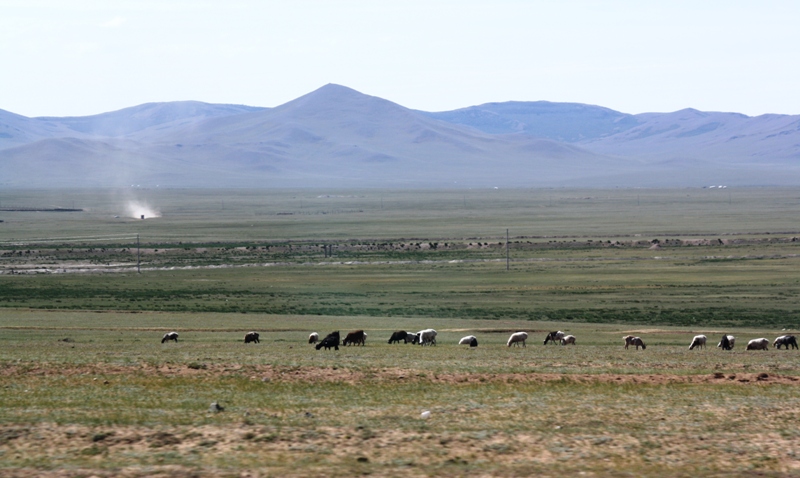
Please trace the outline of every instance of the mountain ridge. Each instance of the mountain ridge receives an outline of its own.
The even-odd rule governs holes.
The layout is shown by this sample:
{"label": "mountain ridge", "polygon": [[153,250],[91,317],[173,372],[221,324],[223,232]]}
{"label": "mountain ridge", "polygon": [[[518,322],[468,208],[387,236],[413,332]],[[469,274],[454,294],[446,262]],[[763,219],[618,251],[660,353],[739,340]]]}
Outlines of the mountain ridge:
{"label": "mountain ridge", "polygon": [[778,115],[747,116],[737,113],[704,112],[689,108],[670,113],[625,114],[600,106],[542,101],[490,103],[444,112],[419,111],[339,85],[329,84],[274,108],[213,104],[193,101],[150,103],[85,117],[25,117],[0,109],[0,187],[111,187],[148,182],[177,187],[474,187],[615,186],[630,187],[699,186],[723,181],[739,185],[800,184],[800,116]]}

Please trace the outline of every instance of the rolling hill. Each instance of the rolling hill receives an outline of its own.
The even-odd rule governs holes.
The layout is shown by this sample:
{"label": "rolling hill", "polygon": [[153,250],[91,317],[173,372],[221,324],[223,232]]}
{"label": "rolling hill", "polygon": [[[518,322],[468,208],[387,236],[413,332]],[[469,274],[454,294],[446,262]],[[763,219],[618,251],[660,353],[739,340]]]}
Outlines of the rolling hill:
{"label": "rolling hill", "polygon": [[448,112],[433,113],[418,111],[332,83],[275,108],[183,102],[152,103],[94,116],[29,118],[0,110],[0,187],[119,187],[134,184],[167,187],[538,187],[558,186],[637,187],[670,186],[800,184],[800,116],[768,115],[753,118],[733,113],[707,113],[689,109],[671,113],[627,114],[596,106],[568,103],[532,102],[491,103]]}

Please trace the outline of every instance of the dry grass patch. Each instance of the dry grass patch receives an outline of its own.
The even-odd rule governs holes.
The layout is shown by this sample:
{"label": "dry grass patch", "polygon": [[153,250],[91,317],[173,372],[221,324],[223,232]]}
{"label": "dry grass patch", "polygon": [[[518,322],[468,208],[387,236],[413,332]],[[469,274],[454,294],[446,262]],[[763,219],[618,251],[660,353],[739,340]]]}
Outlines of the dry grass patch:
{"label": "dry grass patch", "polygon": [[[554,374],[425,372],[417,369],[259,366],[235,364],[211,364],[207,369],[190,368],[187,364],[133,366],[40,364],[35,372],[12,364],[0,376],[0,471],[9,476],[146,476],[161,475],[211,476],[250,473],[254,476],[347,476],[366,473],[376,476],[462,476],[466,474],[498,476],[585,474],[599,476],[630,473],[647,476],[746,474],[755,471],[774,477],[800,472],[800,456],[795,456],[800,434],[792,425],[800,415],[800,401],[793,377],[759,377],[757,373],[713,375]],[[210,412],[209,402],[220,400],[226,411]],[[430,410],[430,419],[421,419],[421,410]]]}

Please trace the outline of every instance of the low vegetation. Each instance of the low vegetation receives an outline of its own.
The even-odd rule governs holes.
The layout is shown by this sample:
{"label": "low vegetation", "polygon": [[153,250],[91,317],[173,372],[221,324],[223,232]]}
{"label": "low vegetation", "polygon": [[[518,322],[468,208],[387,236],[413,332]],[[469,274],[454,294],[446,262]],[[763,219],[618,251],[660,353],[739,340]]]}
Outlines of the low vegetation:
{"label": "low vegetation", "polygon": [[[161,204],[162,217],[144,221],[116,217],[97,191],[71,193],[81,213],[4,213],[0,234],[0,470],[4,476],[310,476],[401,476],[528,475],[643,476],[734,475],[791,476],[800,472],[795,423],[800,415],[798,350],[744,351],[748,339],[794,333],[799,327],[797,250],[797,191],[633,191],[355,192],[341,194],[147,191]],[[308,333],[359,330],[368,332],[367,345],[320,352],[306,343]],[[437,329],[437,347],[386,344],[393,330]],[[20,193],[1,202],[32,206],[61,204],[52,196]],[[541,345],[546,333],[558,329],[578,337],[576,346]],[[528,347],[505,347],[510,332],[528,331]],[[623,335],[643,337],[647,350],[623,350]],[[715,347],[723,332],[737,336],[736,348],[728,353]],[[689,342],[697,334],[709,335],[709,348],[689,351]],[[478,348],[456,345],[460,337],[476,334]],[[260,332],[260,344],[243,344],[245,332]],[[180,342],[160,344],[163,333],[176,330]],[[140,232],[141,273],[136,273],[136,231]],[[506,263],[505,228],[511,229]]]}
{"label": "low vegetation", "polygon": [[[15,311],[3,313],[0,385],[0,452],[0,465],[10,476],[71,470],[76,474],[148,476],[154,473],[212,475],[248,470],[283,476],[372,474],[377,475],[461,475],[467,473],[499,475],[585,473],[603,475],[626,472],[632,467],[645,476],[674,476],[693,472],[791,474],[800,469],[800,461],[793,453],[799,435],[790,424],[799,412],[797,351],[745,352],[741,342],[753,337],[781,334],[781,330],[725,329],[737,336],[739,345],[730,353],[715,348],[688,351],[692,335],[706,332],[713,342],[719,330],[494,320],[279,316],[254,314],[124,313]],[[326,352],[305,343],[308,331],[328,332],[335,327],[344,331],[362,328],[368,332],[367,345]],[[385,344],[394,328],[419,329],[425,324],[439,330],[437,347]],[[541,345],[550,328],[559,328],[579,337],[577,346]],[[623,350],[621,337],[630,332],[647,338],[647,351]],[[531,335],[526,348],[508,348],[504,344],[509,332],[523,329]],[[477,349],[456,345],[459,338],[473,332],[481,342]],[[261,330],[261,344],[243,344],[244,330]],[[161,334],[167,329],[180,331],[180,342],[160,344]],[[208,408],[213,401],[225,408],[218,412]]]}

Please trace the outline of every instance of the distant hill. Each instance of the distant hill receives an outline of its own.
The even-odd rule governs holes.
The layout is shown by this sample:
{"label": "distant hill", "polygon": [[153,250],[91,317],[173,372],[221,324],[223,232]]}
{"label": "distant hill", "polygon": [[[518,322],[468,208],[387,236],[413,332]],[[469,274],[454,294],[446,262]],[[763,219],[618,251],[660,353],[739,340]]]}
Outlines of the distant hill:
{"label": "distant hill", "polygon": [[622,132],[637,126],[639,122],[634,116],[597,106],[572,103],[553,103],[544,101],[530,102],[515,102],[491,103],[447,112],[433,113],[425,113],[431,117],[449,122],[473,127],[481,131],[492,134],[501,134],[522,133],[537,137],[572,143],[594,139]]}
{"label": "distant hill", "polygon": [[152,103],[94,116],[58,118],[28,118],[0,110],[0,187],[114,187],[137,184],[177,187],[507,187],[584,186],[607,187],[800,184],[800,116],[768,115],[753,118],[733,113],[705,113],[694,110],[631,115],[596,106],[568,103],[532,102],[491,103],[447,112],[432,113],[413,110],[333,83],[275,108],[183,102]]}
{"label": "distant hill", "polygon": [[751,117],[736,113],[701,112],[691,108],[671,113],[651,113],[631,115],[596,106],[568,103],[530,102],[493,103],[440,113],[425,113],[432,117],[472,127],[481,131],[494,134],[521,133],[573,144],[597,153],[646,159],[710,159],[716,162],[747,162],[757,157],[782,162],[800,159],[800,116],[780,115],[766,115]]}
{"label": "distant hill", "polygon": [[4,110],[0,110],[0,150],[11,147],[27,144],[44,139],[58,137],[78,137],[83,136],[71,130],[59,122],[55,122],[24,117]]}
{"label": "distant hill", "polygon": [[55,118],[43,117],[35,119],[42,121],[57,123],[77,132],[96,137],[123,137],[150,130],[161,130],[189,125],[210,118],[228,116],[267,109],[247,106],[210,104],[194,101],[182,101],[165,103],[149,103],[112,112],[82,117],[71,117]]}

